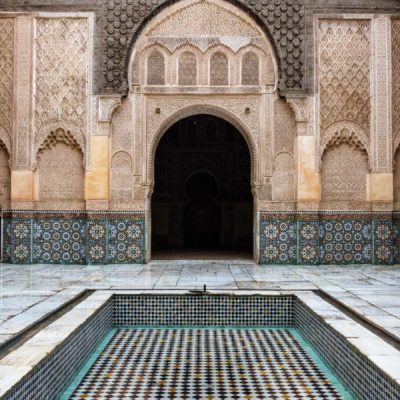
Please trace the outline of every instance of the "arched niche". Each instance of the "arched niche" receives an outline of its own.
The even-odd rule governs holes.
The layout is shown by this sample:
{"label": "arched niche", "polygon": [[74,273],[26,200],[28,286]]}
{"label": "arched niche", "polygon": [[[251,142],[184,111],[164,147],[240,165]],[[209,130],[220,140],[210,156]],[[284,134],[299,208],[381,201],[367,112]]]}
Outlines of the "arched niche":
{"label": "arched niche", "polygon": [[37,154],[37,161],[35,173],[36,181],[36,198],[39,208],[45,208],[72,209],[84,207],[84,177],[85,173],[83,152],[79,144],[73,135],[69,132],[59,128],[50,133],[39,147]]}
{"label": "arched niche", "polygon": [[355,204],[353,208],[357,209],[360,203],[365,203],[367,200],[367,175],[369,171],[368,155],[364,149],[355,143],[348,137],[343,137],[340,141],[332,142],[326,147],[322,156],[321,175],[321,197],[322,203],[329,207],[331,205],[337,205],[343,209],[352,209],[351,203]]}

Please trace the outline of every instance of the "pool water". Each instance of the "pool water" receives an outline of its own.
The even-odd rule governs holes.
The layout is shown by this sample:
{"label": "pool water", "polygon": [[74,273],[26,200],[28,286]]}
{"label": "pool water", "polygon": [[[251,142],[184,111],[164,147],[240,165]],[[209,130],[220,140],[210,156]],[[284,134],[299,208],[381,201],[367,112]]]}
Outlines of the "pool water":
{"label": "pool water", "polygon": [[70,383],[60,400],[103,399],[292,399],[353,399],[349,393],[295,328],[269,327],[250,328],[240,327],[135,327],[113,328]]}

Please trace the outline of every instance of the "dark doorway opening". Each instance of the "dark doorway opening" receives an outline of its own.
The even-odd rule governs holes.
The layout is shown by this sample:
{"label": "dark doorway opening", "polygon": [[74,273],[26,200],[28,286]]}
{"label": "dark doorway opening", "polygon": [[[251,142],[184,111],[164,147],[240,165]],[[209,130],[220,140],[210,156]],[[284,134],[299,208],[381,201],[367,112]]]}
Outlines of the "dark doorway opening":
{"label": "dark doorway opening", "polygon": [[251,258],[253,246],[253,200],[251,190],[251,161],[248,146],[240,132],[226,120],[210,115],[195,115],[181,120],[168,129],[160,141],[155,156],[155,184],[152,199],[152,258],[203,258],[207,259],[234,258]]}

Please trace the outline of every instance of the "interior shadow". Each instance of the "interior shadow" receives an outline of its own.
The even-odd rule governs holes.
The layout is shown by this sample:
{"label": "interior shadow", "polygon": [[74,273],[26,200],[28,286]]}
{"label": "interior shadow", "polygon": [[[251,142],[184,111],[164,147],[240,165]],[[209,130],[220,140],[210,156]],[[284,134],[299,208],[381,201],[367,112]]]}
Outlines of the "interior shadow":
{"label": "interior shadow", "polygon": [[155,157],[155,183],[152,201],[152,259],[192,259],[252,258],[253,217],[253,200],[251,190],[251,161],[248,146],[240,132],[232,125],[223,119],[208,115],[197,115],[180,120],[169,129],[160,140]]}

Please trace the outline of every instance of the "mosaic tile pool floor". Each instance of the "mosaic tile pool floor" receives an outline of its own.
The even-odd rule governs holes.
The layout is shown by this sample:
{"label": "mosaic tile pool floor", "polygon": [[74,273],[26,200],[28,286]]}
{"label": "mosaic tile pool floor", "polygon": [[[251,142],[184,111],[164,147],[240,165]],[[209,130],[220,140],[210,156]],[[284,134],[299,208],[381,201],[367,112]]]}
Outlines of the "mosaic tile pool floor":
{"label": "mosaic tile pool floor", "polygon": [[345,400],[352,399],[350,395],[324,365],[315,353],[293,328],[198,328],[194,327],[182,328],[145,328],[114,329],[103,342],[75,378],[61,398],[73,400],[90,399],[283,399],[289,400],[300,399],[341,399]]}

